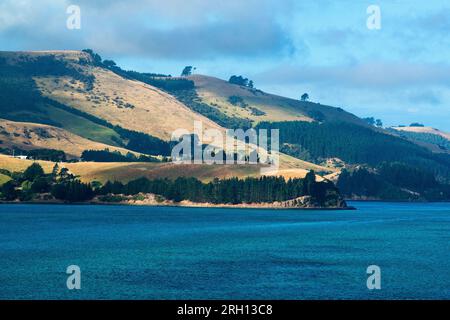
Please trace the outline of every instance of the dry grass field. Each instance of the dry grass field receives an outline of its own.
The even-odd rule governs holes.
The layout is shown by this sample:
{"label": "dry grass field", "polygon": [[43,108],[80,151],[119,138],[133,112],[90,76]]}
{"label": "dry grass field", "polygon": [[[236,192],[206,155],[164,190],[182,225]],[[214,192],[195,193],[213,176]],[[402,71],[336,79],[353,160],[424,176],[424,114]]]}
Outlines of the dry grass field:
{"label": "dry grass field", "polygon": [[86,139],[60,128],[46,125],[32,123],[16,122],[0,119],[0,148],[10,148],[15,147],[24,150],[28,150],[46,148],[50,148],[64,151],[69,158],[79,158],[81,154],[84,150],[102,150],[108,147],[110,151],[118,151],[125,155],[129,150],[100,143]]}
{"label": "dry grass field", "polygon": [[[80,69],[86,74],[92,74],[95,78],[92,91],[86,90],[84,83],[66,76],[33,77],[35,82],[43,95],[72,107],[128,129],[144,132],[165,140],[169,139],[174,130],[182,128],[192,131],[195,120],[203,122],[203,130],[214,128],[223,131],[224,129],[214,122],[194,112],[172,96],[152,86],[136,81],[125,79],[108,70],[79,63],[80,58],[91,59],[86,53],[77,51],[41,51],[28,52],[1,53],[1,57],[5,58],[13,64],[25,59],[46,55],[53,55]],[[59,149],[74,157],[78,157],[84,149],[103,149],[107,147],[126,153],[127,151],[116,146],[121,137],[111,129],[52,106],[42,105],[24,115],[9,113],[14,119],[24,116],[28,121],[42,123],[38,120],[43,117],[58,124],[58,128],[46,125],[0,120],[5,136],[0,138],[3,147],[17,146],[22,149],[43,148]],[[289,120],[312,121],[305,111],[310,105],[293,100],[230,84],[225,81],[211,77],[196,75],[189,77],[195,82],[199,96],[206,102],[231,116],[252,119],[256,121],[285,121]],[[215,178],[255,176],[260,174],[260,166],[250,165],[177,165],[169,163],[95,163],[84,162],[61,164],[86,181],[129,180],[144,176],[151,178],[161,177],[194,176],[205,181]],[[303,177],[306,171],[312,169],[322,174],[333,173],[335,169],[317,165],[282,154],[280,154],[280,172],[269,172],[270,175],[282,174],[288,177]],[[30,161],[1,156],[0,167],[14,171],[22,171],[30,165]],[[233,95],[242,97],[248,105],[262,111],[265,115],[258,116],[253,114],[246,108],[234,106],[228,102],[228,98]],[[347,113],[342,112],[335,108],[321,106],[322,110],[335,118],[347,117]],[[39,161],[48,172],[52,169],[53,163]]]}
{"label": "dry grass field", "polygon": [[[200,75],[194,75],[189,77],[195,84],[199,97],[206,103],[220,110],[229,116],[235,116],[241,118],[247,118],[256,122],[263,121],[312,121],[312,119],[306,116],[300,110],[290,106],[281,105],[276,96],[249,90],[249,89],[236,85],[232,85],[223,80],[208,76]],[[232,104],[227,100],[232,96],[240,96],[250,107],[254,107],[265,113],[265,115],[253,115],[250,108],[243,108]]]}
{"label": "dry grass field", "polygon": [[156,88],[141,82],[125,79],[108,70],[96,67],[85,66],[87,72],[92,73],[95,77],[94,89],[90,91],[85,90],[83,84],[68,77],[35,77],[34,79],[43,94],[52,99],[103,119],[115,125],[119,125],[125,128],[146,133],[165,140],[169,140],[173,131],[180,128],[192,131],[194,121],[202,121],[204,129],[214,128],[223,130],[220,126],[207,118],[194,112],[170,95]]}
{"label": "dry grass field", "polygon": [[434,128],[430,127],[393,127],[393,129],[400,131],[412,132],[417,133],[423,133],[434,134],[442,137],[450,141],[450,133],[444,132]]}
{"label": "dry grass field", "polygon": [[[261,165],[210,165],[204,164],[200,165],[192,164],[156,163],[123,163],[117,162],[111,163],[89,162],[79,162],[77,163],[59,163],[59,166],[68,168],[70,172],[80,177],[81,180],[86,182],[95,181],[105,182],[108,180],[116,180],[125,182],[142,177],[146,177],[150,179],[163,178],[168,178],[173,179],[180,176],[187,177],[195,177],[205,182],[213,180],[214,178],[249,177],[257,177],[262,175],[260,173]],[[22,172],[35,161],[29,160],[23,160],[4,155],[0,155],[0,168],[8,170],[12,172]],[[278,171],[269,172],[265,175],[274,176],[283,176],[286,178],[302,178],[309,171],[302,168],[292,168],[281,166]],[[50,173],[54,165],[52,161],[37,161],[43,168],[46,173]]]}
{"label": "dry grass field", "polygon": [[[210,181],[216,177],[224,178],[254,176],[258,176],[260,167],[256,165],[203,165],[185,164],[163,163],[122,163],[118,162],[110,163],[88,162],[79,162],[77,163],[59,163],[59,166],[68,168],[70,172],[80,177],[81,180],[87,182],[96,180],[102,182],[109,180],[116,180],[125,182],[142,177],[148,177],[149,179],[164,178],[169,178],[173,179],[180,176],[189,177],[195,177],[203,181]],[[0,155],[0,168],[8,170],[12,172],[22,172],[34,162],[40,163],[46,173],[50,173],[54,165],[54,162],[42,161],[23,160],[4,155]]]}
{"label": "dry grass field", "polygon": [[0,173],[0,186],[2,186],[2,185],[12,179],[8,176]]}
{"label": "dry grass field", "polygon": [[[213,77],[201,75],[193,75],[188,78],[194,81],[198,94],[204,102],[220,110],[230,116],[235,116],[243,118],[248,118],[255,121],[255,123],[263,121],[314,121],[310,115],[311,111],[318,112],[324,115],[327,121],[340,121],[354,123],[363,126],[368,126],[365,122],[353,115],[340,109],[320,104],[321,103],[304,102],[263,92],[232,84],[226,81]],[[237,96],[242,98],[249,107],[245,108],[233,105],[227,100],[232,96]],[[261,111],[265,112],[265,115],[252,115],[250,107],[254,107]]]}

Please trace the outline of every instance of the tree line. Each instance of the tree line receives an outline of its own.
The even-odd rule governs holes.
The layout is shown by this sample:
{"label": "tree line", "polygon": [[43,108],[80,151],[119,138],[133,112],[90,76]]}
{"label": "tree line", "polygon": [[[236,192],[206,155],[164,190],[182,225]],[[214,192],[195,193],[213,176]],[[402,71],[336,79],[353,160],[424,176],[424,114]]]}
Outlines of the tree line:
{"label": "tree line", "polygon": [[136,155],[130,152],[124,155],[120,151],[114,150],[116,151],[111,151],[107,148],[103,150],[84,150],[81,155],[81,161],[106,162],[162,162],[157,158],[153,157],[144,155]]}
{"label": "tree line", "polygon": [[361,167],[353,170],[348,170],[344,169],[341,173],[337,182],[337,186],[344,196],[348,198],[373,198],[385,200],[416,200],[441,201],[450,199],[450,185],[438,182],[432,172],[397,162],[393,163],[383,163],[379,166],[373,169]]}
{"label": "tree line", "polygon": [[51,173],[46,174],[38,163],[33,163],[22,173],[13,173],[2,169],[2,173],[10,176],[11,180],[3,184],[0,189],[0,198],[7,201],[18,199],[22,201],[29,201],[35,199],[37,195],[45,195],[47,200],[53,198],[69,202],[78,202],[90,200],[97,195],[136,195],[140,193],[152,193],[177,202],[184,200],[201,203],[228,204],[255,203],[267,203],[290,200],[302,196],[309,196],[319,205],[326,206],[331,203],[336,203],[340,198],[339,192],[333,183],[328,181],[317,182],[314,171],[310,171],[304,179],[292,179],[286,180],[281,177],[240,178],[221,179],[215,178],[212,182],[204,183],[194,177],[179,177],[173,180],[169,179],[156,179],[140,178],[124,183],[116,181],[109,181],[102,185],[97,182],[91,184],[82,182],[66,168],[60,168],[56,163]]}
{"label": "tree line", "polygon": [[292,179],[286,180],[281,177],[266,177],[254,178],[250,177],[243,179],[236,178],[224,179],[215,178],[212,182],[204,183],[195,178],[189,177],[179,177],[174,180],[166,179],[160,179],[150,180],[144,177],[129,182],[125,184],[117,181],[113,182],[108,181],[99,189],[98,193],[103,195],[112,194],[116,194],[135,195],[139,193],[151,193],[163,196],[164,198],[178,202],[184,200],[189,200],[193,202],[221,204],[264,203],[294,199],[301,196],[312,196],[316,202],[322,205],[339,197],[339,193],[333,183],[327,181],[321,182],[317,182],[315,178],[315,174],[312,170],[304,179]]}
{"label": "tree line", "polygon": [[296,157],[307,152],[313,162],[319,162],[327,158],[337,157],[350,164],[365,164],[374,168],[384,162],[400,162],[424,170],[433,172],[435,176],[450,182],[450,156],[446,154],[435,154],[405,139],[354,124],[342,122],[327,122],[323,123],[294,121],[284,122],[262,122],[257,125],[256,129],[279,129],[280,137],[280,147],[289,146],[282,150]]}
{"label": "tree line", "polygon": [[42,160],[56,162],[63,162],[67,161],[67,157],[64,151],[60,150],[43,148],[38,149],[26,150],[20,148],[14,147],[12,148],[0,148],[0,153],[10,155],[14,154],[17,155],[22,155],[27,157],[27,159],[36,160]]}
{"label": "tree line", "polygon": [[23,173],[17,172],[12,173],[3,169],[2,173],[7,175],[12,179],[2,185],[0,189],[0,196],[3,200],[10,201],[18,199],[21,201],[29,201],[34,199],[38,193],[46,195],[43,200],[48,200],[52,198],[70,202],[77,202],[86,201],[91,199],[96,195],[91,184],[81,182],[77,177],[70,173],[67,168],[60,168],[56,163],[51,173],[46,174],[41,166],[37,163],[32,163]]}

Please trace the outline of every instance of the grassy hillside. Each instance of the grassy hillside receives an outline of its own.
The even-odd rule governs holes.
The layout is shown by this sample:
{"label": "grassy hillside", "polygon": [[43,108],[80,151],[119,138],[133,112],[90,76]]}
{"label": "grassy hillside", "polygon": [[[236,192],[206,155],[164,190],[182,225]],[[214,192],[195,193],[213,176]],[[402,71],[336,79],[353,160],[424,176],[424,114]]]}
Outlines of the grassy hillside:
{"label": "grassy hillside", "polygon": [[[231,84],[226,81],[212,77],[201,75],[194,75],[187,78],[194,81],[196,90],[199,96],[203,102],[219,110],[228,116],[232,116],[249,119],[256,123],[260,121],[278,121],[289,120],[314,121],[301,110],[287,104],[282,105],[275,96],[270,95],[263,92]],[[233,102],[233,98],[239,101]]]}
{"label": "grassy hillside", "polygon": [[[162,141],[151,142],[152,136],[145,136],[146,133],[167,140],[174,129],[183,128],[192,130],[193,120],[201,120],[204,129],[213,128],[224,130],[221,126],[188,108],[168,93],[151,85],[132,79],[128,73],[121,76],[94,62],[92,56],[84,52],[71,52],[62,52],[0,53],[0,81],[3,85],[0,89],[0,116],[6,119],[52,125],[84,138],[109,145],[152,154],[152,147],[167,150],[169,146],[160,146]],[[291,157],[281,156],[286,166],[302,170],[317,166]],[[153,80],[149,81],[167,90],[167,83],[174,84],[178,81],[171,82]],[[142,77],[141,73],[131,73],[136,77]],[[328,170],[320,167],[318,171]],[[128,132],[136,129],[136,133]]]}
{"label": "grassy hillside", "polygon": [[431,127],[394,127],[389,129],[396,134],[409,140],[417,144],[425,147],[433,152],[442,153],[450,153],[450,134]]}
{"label": "grassy hillside", "polygon": [[[105,120],[115,125],[119,125],[125,128],[142,132],[167,140],[175,129],[184,128],[191,130],[194,120],[202,121],[205,128],[221,128],[216,124],[203,116],[194,113],[187,107],[170,95],[156,88],[138,81],[123,78],[108,70],[97,66],[90,55],[84,52],[78,51],[57,52],[53,51],[41,51],[39,52],[0,52],[0,64],[2,68],[0,75],[4,82],[11,84],[5,90],[20,86],[27,95],[34,95],[41,94],[54,100]],[[32,93],[35,84],[39,92]]]}
{"label": "grassy hillside", "polygon": [[401,162],[427,171],[431,170],[439,179],[450,182],[450,157],[446,154],[436,154],[405,139],[378,130],[374,130],[349,123],[343,123],[333,122],[320,124],[315,122],[313,123],[293,121],[293,122],[263,122],[257,127],[268,129],[280,129],[280,150],[297,157],[306,157],[308,161],[317,162],[336,157],[353,166],[362,165],[375,168],[386,162]]}
{"label": "grassy hillside", "polygon": [[118,146],[118,142],[125,143],[124,139],[121,138],[119,134],[110,128],[97,124],[85,118],[57,108],[48,104],[40,103],[27,110],[17,110],[13,109],[1,113],[0,116],[7,119],[20,122],[27,122],[45,124],[59,127],[72,133],[88,139],[110,145]]}
{"label": "grassy hillside", "polygon": [[392,128],[398,131],[408,132],[421,133],[432,134],[440,136],[449,141],[450,141],[450,133],[444,132],[432,127],[419,127],[410,126],[406,127],[394,127]]}
{"label": "grassy hillside", "polygon": [[[357,117],[341,109],[323,105],[316,103],[296,100],[267,93],[259,90],[232,84],[226,81],[212,77],[201,75],[193,75],[187,78],[194,81],[196,89],[200,98],[206,103],[220,110],[228,115],[247,118],[253,121],[255,126],[258,122],[265,121],[271,121],[275,122],[284,121],[326,121],[349,122],[364,126],[368,125]],[[252,107],[265,113],[261,115],[252,114]],[[238,97],[239,102],[233,105],[233,97]]]}
{"label": "grassy hillside", "polygon": [[222,129],[218,125],[203,116],[194,113],[184,105],[168,94],[156,88],[141,82],[125,79],[108,70],[101,68],[87,65],[82,67],[85,72],[91,74],[94,78],[92,90],[86,90],[82,81],[75,81],[70,77],[52,76],[54,75],[34,77],[37,85],[43,95],[64,104],[101,118],[115,125],[119,125],[128,129],[146,133],[165,140],[170,139],[172,132],[180,127],[192,131],[194,121],[202,121],[205,129],[210,128]]}
{"label": "grassy hillside", "polygon": [[[81,180],[87,182],[96,180],[102,182],[117,180],[125,182],[141,177],[156,178],[175,178],[179,176],[190,177],[195,177],[203,181],[211,181],[216,177],[221,178],[259,176],[259,172],[260,167],[255,165],[178,165],[171,163],[122,163],[118,162],[114,163],[82,162],[77,163],[60,163],[60,167],[66,167],[74,174],[80,176]],[[0,155],[0,168],[8,170],[12,172],[22,172],[34,162],[30,160],[24,160],[8,157],[10,156]],[[50,173],[55,163],[48,161],[36,161],[41,165],[46,173]]]}
{"label": "grassy hillside", "polygon": [[[24,124],[19,128],[8,128],[12,135],[1,139],[3,145],[18,145],[33,148],[48,144],[49,148],[66,150],[69,155],[78,155],[84,146],[90,149],[102,148],[106,145],[148,154],[170,155],[171,145],[168,141],[173,131],[182,128],[191,131],[195,120],[202,121],[204,129],[213,128],[223,131],[227,128],[268,128],[280,129],[281,165],[279,170],[267,174],[303,178],[309,169],[337,181],[342,168],[353,169],[361,166],[377,172],[386,163],[400,163],[399,170],[431,174],[440,182],[450,182],[449,136],[430,128],[385,130],[371,125],[342,109],[306,101],[300,101],[266,93],[256,89],[234,84],[212,77],[200,75],[185,77],[173,77],[123,70],[111,61],[104,61],[92,52],[69,51],[65,52],[46,51],[42,52],[0,52],[0,118],[16,121],[50,126],[54,139],[25,138]],[[64,164],[83,179],[104,181],[117,179],[125,181],[142,176],[161,177],[193,176],[206,181],[215,177],[248,176],[259,176],[259,166],[241,166],[175,165],[168,163],[89,163]],[[0,163],[8,167],[26,167],[26,163],[9,158]],[[403,185],[395,185],[397,191],[408,186],[403,180]],[[53,163],[45,163],[47,170]],[[353,179],[359,183],[364,180]]]}
{"label": "grassy hillside", "polygon": [[[61,53],[20,53],[0,52],[0,118],[16,121],[40,123],[60,127],[85,138],[112,145],[118,145],[122,143],[120,136],[111,129],[69,112],[56,107],[43,98],[32,78],[50,74],[61,76],[69,76],[89,83],[90,78],[72,67],[73,61],[80,54],[75,52]],[[63,59],[58,61],[56,57]]]}
{"label": "grassy hillside", "polygon": [[52,149],[64,151],[69,158],[79,158],[84,150],[103,150],[107,148],[111,151],[118,151],[124,154],[128,154],[129,150],[100,143],[81,137],[63,129],[47,125],[38,124],[34,123],[16,122],[0,119],[0,148],[12,150],[13,149],[28,150],[49,148],[50,145]]}
{"label": "grassy hillside", "polygon": [[[87,182],[94,181],[99,181],[103,183],[108,180],[125,182],[142,177],[146,177],[151,179],[158,178],[194,177],[205,182],[213,180],[215,178],[226,178],[237,177],[241,178],[250,177],[257,177],[261,176],[260,171],[261,166],[257,165],[206,165],[162,163],[139,163],[117,162],[112,163],[96,162],[80,162],[76,163],[59,163],[59,166],[68,168],[74,174],[80,176],[81,180]],[[0,169],[5,169],[11,172],[22,172],[35,161],[29,160],[23,160],[4,155],[0,155]],[[282,167],[278,172],[269,172],[267,176],[282,176],[286,178],[303,178],[308,171],[303,169]],[[55,163],[48,161],[41,161],[37,161],[43,168],[46,173],[50,173]]]}
{"label": "grassy hillside", "polygon": [[1,174],[0,172],[0,186],[1,186],[5,183],[11,180],[12,179],[8,176],[4,174]]}

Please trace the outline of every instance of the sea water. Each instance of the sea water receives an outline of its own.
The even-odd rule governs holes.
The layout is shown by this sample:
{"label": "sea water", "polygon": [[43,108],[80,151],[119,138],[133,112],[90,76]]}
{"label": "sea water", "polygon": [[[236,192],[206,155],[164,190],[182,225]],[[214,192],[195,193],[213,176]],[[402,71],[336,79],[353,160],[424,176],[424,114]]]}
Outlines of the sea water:
{"label": "sea water", "polygon": [[[429,299],[450,299],[450,203],[412,204],[408,203],[355,202],[356,211],[241,209],[87,205],[0,205],[0,299]],[[66,271],[69,265],[80,266],[80,289],[69,290],[66,282],[69,276]],[[367,268],[372,265],[379,266],[381,289],[370,290],[367,285]]]}

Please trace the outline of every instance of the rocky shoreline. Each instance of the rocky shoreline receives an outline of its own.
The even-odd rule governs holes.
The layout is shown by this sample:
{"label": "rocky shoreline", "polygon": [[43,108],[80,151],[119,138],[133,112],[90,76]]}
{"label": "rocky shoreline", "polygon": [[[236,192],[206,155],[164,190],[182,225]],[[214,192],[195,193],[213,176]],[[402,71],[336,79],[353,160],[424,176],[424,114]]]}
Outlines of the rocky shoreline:
{"label": "rocky shoreline", "polygon": [[133,196],[124,195],[104,196],[98,196],[89,201],[81,202],[66,202],[61,200],[44,198],[39,198],[28,201],[0,201],[0,204],[52,204],[59,205],[63,204],[86,205],[117,205],[140,206],[167,206],[180,207],[203,208],[214,208],[259,209],[276,209],[285,210],[290,209],[313,210],[355,210],[356,208],[347,205],[344,200],[338,200],[338,205],[330,206],[321,206],[314,202],[311,196],[306,196],[282,202],[264,203],[249,203],[231,204],[201,203],[184,200],[179,202],[175,202],[170,200],[164,199],[157,195],[153,194],[145,194],[141,193]]}
{"label": "rocky shoreline", "polygon": [[121,195],[113,199],[109,198],[107,202],[104,197],[96,197],[93,201],[94,203],[103,204],[117,204],[126,205],[149,206],[168,206],[191,207],[218,208],[242,208],[275,209],[302,209],[325,210],[354,210],[355,208],[347,205],[344,199],[339,199],[335,205],[327,206],[321,206],[315,202],[311,196],[305,196],[281,202],[263,203],[251,203],[229,204],[224,203],[220,204],[212,203],[199,203],[186,200],[176,202],[162,198],[153,194],[145,194],[141,193],[136,196],[129,196]]}

